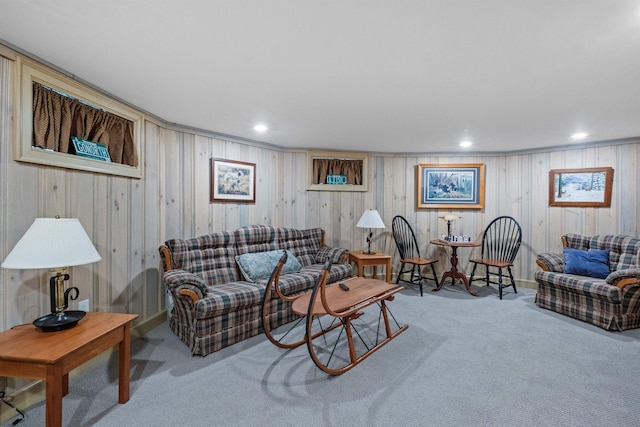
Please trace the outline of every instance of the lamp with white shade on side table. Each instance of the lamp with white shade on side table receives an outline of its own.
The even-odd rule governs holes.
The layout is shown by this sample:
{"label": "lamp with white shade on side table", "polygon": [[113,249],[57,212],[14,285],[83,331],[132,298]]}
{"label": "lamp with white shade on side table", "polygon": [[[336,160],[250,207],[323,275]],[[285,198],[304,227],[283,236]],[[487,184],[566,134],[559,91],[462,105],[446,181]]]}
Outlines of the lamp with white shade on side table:
{"label": "lamp with white shade on side table", "polygon": [[361,228],[369,228],[368,236],[366,240],[368,244],[368,249],[366,253],[370,255],[376,253],[371,251],[371,243],[373,234],[372,229],[375,228],[386,228],[386,227],[377,210],[369,209],[370,210],[365,210],[363,214],[356,225],[356,227]]}
{"label": "lamp with white shade on side table", "polygon": [[77,218],[36,218],[31,226],[2,263],[0,267],[8,269],[49,269],[52,274],[50,281],[50,294],[51,312],[33,321],[34,325],[45,332],[50,332],[68,329],[73,327],[86,315],[86,311],[74,310],[67,310],[69,299],[76,300],[80,294],[77,287],[71,287],[65,290],[65,281],[69,279],[68,267],[94,263],[102,259]]}
{"label": "lamp with white shade on side table", "polygon": [[365,211],[356,225],[356,227],[363,228],[370,228],[366,239],[368,246],[367,251],[349,251],[349,262],[357,264],[358,276],[364,277],[364,268],[367,266],[373,266],[373,277],[377,279],[377,266],[382,264],[385,268],[385,281],[390,283],[390,255],[380,252],[371,252],[371,243],[373,235],[372,228],[387,228],[376,210],[370,209]]}

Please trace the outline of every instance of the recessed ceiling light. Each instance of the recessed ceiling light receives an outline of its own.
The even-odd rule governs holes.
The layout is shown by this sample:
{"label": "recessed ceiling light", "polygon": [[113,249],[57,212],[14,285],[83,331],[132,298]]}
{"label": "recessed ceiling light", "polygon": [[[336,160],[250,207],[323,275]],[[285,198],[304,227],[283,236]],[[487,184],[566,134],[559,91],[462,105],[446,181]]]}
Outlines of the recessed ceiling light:
{"label": "recessed ceiling light", "polygon": [[266,125],[262,124],[258,124],[254,126],[254,130],[258,132],[264,132],[268,130],[268,128]]}
{"label": "recessed ceiling light", "polygon": [[579,133],[575,133],[570,137],[574,140],[580,140],[585,138],[589,135],[587,133],[583,132],[577,132]]}
{"label": "recessed ceiling light", "polygon": [[466,148],[471,146],[472,144],[472,142],[468,140],[465,140],[459,143],[460,147]]}

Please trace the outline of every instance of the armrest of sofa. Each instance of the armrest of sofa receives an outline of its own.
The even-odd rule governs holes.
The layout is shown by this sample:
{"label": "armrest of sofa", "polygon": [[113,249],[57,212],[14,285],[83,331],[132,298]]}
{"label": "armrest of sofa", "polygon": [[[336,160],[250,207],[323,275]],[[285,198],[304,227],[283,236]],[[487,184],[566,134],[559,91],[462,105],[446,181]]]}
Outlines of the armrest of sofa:
{"label": "armrest of sofa", "polygon": [[174,264],[172,259],[171,252],[167,246],[163,244],[159,248],[159,252],[161,257],[163,268],[165,272],[168,271],[172,270]]}
{"label": "armrest of sofa", "polygon": [[615,271],[611,273],[607,276],[605,280],[608,284],[616,286],[620,288],[630,285],[640,285],[640,268],[633,268],[629,269],[626,269]]}
{"label": "armrest of sofa", "polygon": [[207,286],[203,279],[192,273],[182,270],[176,269],[165,272],[163,277],[165,285],[169,288],[174,295],[181,295],[190,297],[195,302],[203,298],[207,295]]}
{"label": "armrest of sofa", "polygon": [[325,263],[328,259],[334,264],[342,264],[347,263],[349,254],[348,250],[344,248],[325,246],[323,246],[320,250],[315,257],[315,263]]}
{"label": "armrest of sofa", "polygon": [[545,271],[556,272],[563,272],[565,267],[565,259],[563,254],[551,253],[542,253],[538,255],[536,263]]}

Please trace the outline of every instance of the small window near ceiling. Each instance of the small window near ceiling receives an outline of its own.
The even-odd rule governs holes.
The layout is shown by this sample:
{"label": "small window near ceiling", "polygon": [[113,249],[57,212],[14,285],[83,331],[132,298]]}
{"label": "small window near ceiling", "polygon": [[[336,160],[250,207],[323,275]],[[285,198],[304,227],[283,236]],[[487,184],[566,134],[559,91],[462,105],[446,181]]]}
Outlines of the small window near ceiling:
{"label": "small window near ceiling", "polygon": [[306,189],[316,191],[367,191],[367,156],[363,153],[331,152],[321,152],[311,151],[307,153],[309,173],[308,174],[308,185]]}
{"label": "small window near ceiling", "polygon": [[133,139],[133,122],[46,86],[33,81],[33,146],[44,149],[106,161],[110,161],[131,166],[138,166],[138,160]]}
{"label": "small window near ceiling", "polygon": [[20,113],[19,142],[15,160],[20,161],[107,174],[138,178],[143,177],[144,153],[144,117],[142,113],[68,76],[25,58],[18,57],[17,62],[20,73],[20,85],[16,102]]}

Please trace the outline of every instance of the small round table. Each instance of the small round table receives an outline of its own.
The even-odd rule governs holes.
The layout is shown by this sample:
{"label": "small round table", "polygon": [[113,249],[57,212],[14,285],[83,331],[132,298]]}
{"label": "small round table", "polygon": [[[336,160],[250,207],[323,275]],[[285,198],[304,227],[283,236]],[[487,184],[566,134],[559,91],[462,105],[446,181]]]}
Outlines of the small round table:
{"label": "small round table", "polygon": [[437,288],[432,290],[435,292],[440,290],[443,286],[446,279],[451,277],[452,286],[455,282],[455,279],[458,278],[462,280],[468,292],[474,296],[478,296],[478,294],[472,291],[470,287],[469,282],[464,272],[457,269],[458,260],[457,253],[457,247],[475,247],[480,246],[480,242],[462,242],[448,241],[440,239],[432,239],[430,243],[442,246],[447,246],[452,248],[451,259],[451,269],[443,274],[442,278]]}

